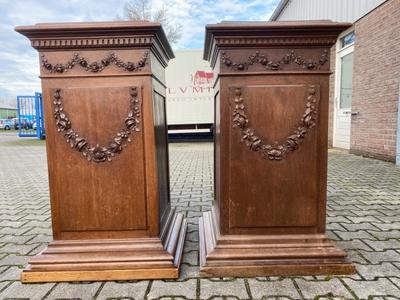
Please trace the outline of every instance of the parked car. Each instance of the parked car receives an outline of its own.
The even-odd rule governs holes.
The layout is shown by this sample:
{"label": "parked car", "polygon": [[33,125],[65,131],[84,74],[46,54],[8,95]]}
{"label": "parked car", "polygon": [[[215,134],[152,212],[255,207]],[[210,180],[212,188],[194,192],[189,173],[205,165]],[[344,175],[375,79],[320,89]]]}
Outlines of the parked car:
{"label": "parked car", "polygon": [[17,130],[19,129],[18,122],[18,118],[14,118],[12,119],[14,123],[14,129]]}
{"label": "parked car", "polygon": [[34,123],[25,118],[21,118],[19,122],[19,120],[18,118],[14,118],[12,119],[14,122],[14,129],[18,130],[20,126],[20,124],[23,129],[32,129]]}
{"label": "parked car", "polygon": [[10,129],[14,128],[14,121],[11,119],[0,119],[0,129],[7,130],[12,130]]}

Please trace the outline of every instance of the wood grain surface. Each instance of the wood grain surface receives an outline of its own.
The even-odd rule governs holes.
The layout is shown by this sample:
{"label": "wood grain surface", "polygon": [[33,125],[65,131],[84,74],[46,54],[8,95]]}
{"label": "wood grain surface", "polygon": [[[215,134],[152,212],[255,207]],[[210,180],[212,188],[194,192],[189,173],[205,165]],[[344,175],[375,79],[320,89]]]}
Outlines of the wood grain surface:
{"label": "wood grain surface", "polygon": [[[47,153],[52,221],[54,240],[42,253],[31,259],[21,278],[23,282],[86,280],[108,280],[166,278],[177,278],[187,224],[183,216],[170,207],[167,132],[165,110],[165,82],[164,69],[170,59],[174,57],[160,24],[148,22],[107,22],[103,23],[80,23],[40,24],[33,26],[16,27],[17,31],[27,36],[38,51],[41,65],[40,69],[45,117]],[[136,118],[136,126],[128,134],[131,141],[119,144],[121,135],[127,134],[127,118]],[[84,150],[66,137],[71,129],[86,141]],[[129,115],[133,108],[131,101],[133,96],[136,101],[134,115]],[[68,117],[67,123],[64,115],[53,115],[60,108]],[[94,159],[88,160],[81,154],[88,151]],[[102,156],[109,148],[112,153],[106,160]],[[61,97],[54,97],[55,93],[59,93]],[[132,89],[136,91],[132,97]]]}
{"label": "wood grain surface", "polygon": [[317,22],[224,22],[206,26],[206,42],[204,56],[211,64],[216,74],[214,83],[215,103],[215,200],[212,212],[204,213],[199,224],[201,273],[205,276],[241,276],[347,274],[356,272],[354,266],[347,260],[345,252],[335,247],[325,235],[327,171],[328,96],[330,71],[329,60],[330,47],[334,44],[339,33],[350,25],[325,21]]}

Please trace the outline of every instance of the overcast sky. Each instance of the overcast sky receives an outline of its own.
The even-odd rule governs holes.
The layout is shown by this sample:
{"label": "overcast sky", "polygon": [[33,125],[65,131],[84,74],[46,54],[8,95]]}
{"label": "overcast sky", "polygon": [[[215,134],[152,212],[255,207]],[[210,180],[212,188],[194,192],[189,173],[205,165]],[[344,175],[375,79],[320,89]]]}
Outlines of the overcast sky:
{"label": "overcast sky", "polygon": [[[54,22],[105,21],[115,20],[124,16],[123,8],[126,1],[121,0],[0,0],[0,101],[13,98],[17,95],[32,94],[36,91],[41,91],[38,77],[39,67],[37,52],[30,45],[28,40],[14,31],[14,27],[18,25],[30,25],[40,22]],[[204,28],[205,24],[217,23],[223,20],[247,20],[251,21],[262,20],[268,20],[279,0],[198,0],[152,0],[153,6],[158,7],[164,5],[169,9],[170,17],[183,25],[181,40],[172,48],[177,49],[203,49],[204,37]]]}

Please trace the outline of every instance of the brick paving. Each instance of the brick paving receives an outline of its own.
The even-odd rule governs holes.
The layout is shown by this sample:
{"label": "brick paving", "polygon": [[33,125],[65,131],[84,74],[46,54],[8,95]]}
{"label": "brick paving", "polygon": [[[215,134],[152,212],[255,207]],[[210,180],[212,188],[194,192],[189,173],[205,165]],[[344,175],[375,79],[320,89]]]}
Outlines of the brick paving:
{"label": "brick paving", "polygon": [[212,143],[170,144],[171,174],[171,191],[173,204],[188,217],[189,224],[180,280],[159,281],[97,282],[69,283],[23,284],[19,283],[19,273],[30,257],[42,250],[51,239],[51,232],[47,173],[44,143],[31,139],[20,139],[11,134],[0,133],[0,299],[210,299],[384,299],[400,299],[400,169],[389,163],[355,156],[339,150],[329,150],[328,224],[329,234],[342,248],[346,249],[357,266],[358,274],[351,276],[264,277],[252,278],[224,278],[202,279],[198,277],[198,245],[197,219],[203,211],[209,210],[211,205],[213,183],[212,176],[213,168]]}

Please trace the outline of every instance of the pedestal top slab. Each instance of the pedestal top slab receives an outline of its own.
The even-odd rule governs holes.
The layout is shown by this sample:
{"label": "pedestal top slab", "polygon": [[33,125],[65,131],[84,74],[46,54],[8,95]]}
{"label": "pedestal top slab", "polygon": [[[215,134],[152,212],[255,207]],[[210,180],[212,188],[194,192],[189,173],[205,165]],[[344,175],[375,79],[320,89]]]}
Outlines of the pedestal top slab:
{"label": "pedestal top slab", "polygon": [[262,22],[248,22],[226,21],[215,24],[210,24],[206,26],[206,33],[204,55],[204,59],[209,61],[213,64],[219,48],[247,48],[265,46],[263,47],[290,46],[326,46],[331,47],[336,41],[338,34],[351,26],[351,23],[340,23],[327,20],[318,20],[314,21],[284,21]]}
{"label": "pedestal top slab", "polygon": [[168,42],[166,35],[160,23],[143,21],[115,21],[111,22],[82,22],[60,23],[40,23],[30,26],[17,26],[15,30],[30,39],[32,47],[38,50],[78,49],[87,48],[93,49],[100,48],[151,48],[162,57],[165,62],[175,57],[174,56],[172,49]]}

